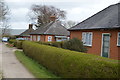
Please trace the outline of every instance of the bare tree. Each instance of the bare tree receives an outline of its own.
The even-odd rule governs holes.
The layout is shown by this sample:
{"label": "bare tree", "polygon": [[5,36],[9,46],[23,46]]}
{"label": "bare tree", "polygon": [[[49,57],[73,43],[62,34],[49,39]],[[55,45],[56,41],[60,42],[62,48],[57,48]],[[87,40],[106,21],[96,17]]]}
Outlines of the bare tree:
{"label": "bare tree", "polygon": [[[36,20],[37,25],[35,26],[38,27],[43,26],[47,24],[48,23],[50,23],[51,19],[50,21],[50,16],[54,16],[58,19],[57,20],[65,19],[66,15],[66,12],[57,8],[53,7],[55,6],[40,5],[32,5],[30,14],[29,15],[30,19],[34,21]],[[33,14],[31,14],[32,11]]]}
{"label": "bare tree", "polygon": [[7,19],[7,17],[5,16],[7,16],[9,12],[9,8],[8,7],[3,0],[0,0],[0,20],[2,20],[2,21]]}
{"label": "bare tree", "polygon": [[69,20],[71,21],[66,21],[66,22],[62,24],[68,29],[76,25],[78,23],[73,21]]}
{"label": "bare tree", "polygon": [[0,0],[0,25],[2,29],[2,35],[8,35],[8,29],[10,26],[8,24],[9,17],[6,16],[8,15],[10,11],[8,7],[3,0]]}

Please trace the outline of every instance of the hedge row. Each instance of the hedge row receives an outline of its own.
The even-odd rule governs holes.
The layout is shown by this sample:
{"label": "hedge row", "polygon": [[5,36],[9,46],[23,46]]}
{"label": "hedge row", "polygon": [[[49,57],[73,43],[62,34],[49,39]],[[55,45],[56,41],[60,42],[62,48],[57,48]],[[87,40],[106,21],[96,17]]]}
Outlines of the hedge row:
{"label": "hedge row", "polygon": [[26,55],[34,59],[44,66],[48,69],[52,71],[54,73],[64,78],[118,78],[118,62],[117,60],[113,60],[106,58],[89,54],[82,53],[68,50],[63,49],[49,46],[43,45],[41,45],[37,43],[28,41],[24,41],[23,44],[23,50]]}
{"label": "hedge row", "polygon": [[60,48],[71,50],[81,52],[87,52],[87,48],[85,48],[81,40],[77,39],[78,38],[75,38],[71,39],[69,41],[57,42],[38,42],[36,43],[48,45]]}
{"label": "hedge row", "polygon": [[10,39],[9,42],[11,44],[13,44],[13,46],[19,48],[17,49],[22,49],[22,44],[23,40],[19,41],[21,40]]}
{"label": "hedge row", "polygon": [[14,39],[10,39],[9,42],[11,45],[12,43],[15,48],[17,43],[17,40]]}
{"label": "hedge row", "polygon": [[65,42],[39,42],[41,41],[37,42],[37,43],[47,45],[56,47],[61,48],[63,47],[63,43]]}

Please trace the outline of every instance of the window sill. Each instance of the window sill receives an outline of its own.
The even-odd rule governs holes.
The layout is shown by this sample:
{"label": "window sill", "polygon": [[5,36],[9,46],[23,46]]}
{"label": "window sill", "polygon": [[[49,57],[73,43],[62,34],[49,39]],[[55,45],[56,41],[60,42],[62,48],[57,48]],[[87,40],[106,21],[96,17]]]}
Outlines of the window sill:
{"label": "window sill", "polygon": [[117,47],[120,47],[120,45],[117,45]]}
{"label": "window sill", "polygon": [[84,44],[84,46],[92,47],[92,45],[88,45]]}

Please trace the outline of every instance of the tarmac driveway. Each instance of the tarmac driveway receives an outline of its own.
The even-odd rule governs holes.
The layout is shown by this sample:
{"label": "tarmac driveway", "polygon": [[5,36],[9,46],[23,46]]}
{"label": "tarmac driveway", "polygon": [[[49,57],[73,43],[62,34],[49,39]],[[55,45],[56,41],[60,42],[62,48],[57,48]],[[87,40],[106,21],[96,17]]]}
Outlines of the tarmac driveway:
{"label": "tarmac driveway", "polygon": [[20,63],[17,59],[14,54],[14,51],[17,49],[13,48],[10,48],[6,47],[5,43],[0,42],[0,63],[1,65],[0,66],[2,70],[3,74],[3,77],[6,78],[34,78],[34,76]]}

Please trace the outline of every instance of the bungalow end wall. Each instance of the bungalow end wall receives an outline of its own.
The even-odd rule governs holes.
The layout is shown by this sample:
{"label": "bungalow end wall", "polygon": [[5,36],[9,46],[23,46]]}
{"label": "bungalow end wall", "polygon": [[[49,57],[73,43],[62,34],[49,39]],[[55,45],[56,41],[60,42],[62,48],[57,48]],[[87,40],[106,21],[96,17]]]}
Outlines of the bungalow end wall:
{"label": "bungalow end wall", "polygon": [[120,32],[120,30],[106,30],[108,31],[103,30],[99,31],[101,30],[82,30],[80,31],[70,31],[70,39],[77,38],[81,40],[82,40],[82,32],[92,32],[93,33],[92,42],[92,46],[86,46],[86,47],[88,50],[87,54],[88,53],[93,54],[101,56],[101,52],[102,42],[102,33],[110,33],[111,34],[110,39],[110,54],[109,58],[115,59],[119,59],[120,61],[120,47],[117,46],[118,32]]}
{"label": "bungalow end wall", "polygon": [[33,41],[37,41],[38,40],[38,36],[40,36],[40,41],[44,42],[48,42],[48,36],[51,36],[52,38],[52,42],[56,40],[55,39],[54,35],[31,35],[32,37],[31,36],[32,40]]}

